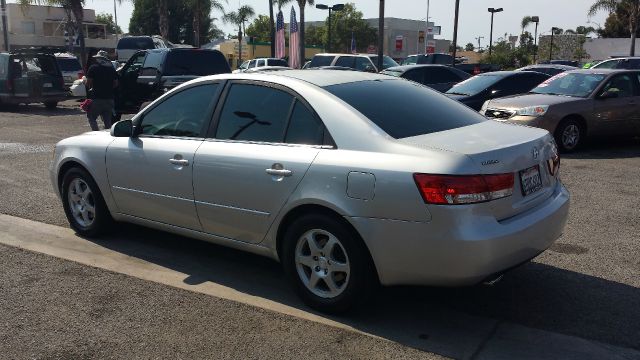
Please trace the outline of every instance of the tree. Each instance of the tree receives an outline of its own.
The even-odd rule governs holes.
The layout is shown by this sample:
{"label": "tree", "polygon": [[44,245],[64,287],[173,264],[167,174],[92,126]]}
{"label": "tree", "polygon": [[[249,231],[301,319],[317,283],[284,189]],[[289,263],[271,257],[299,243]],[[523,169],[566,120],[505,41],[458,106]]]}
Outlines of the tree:
{"label": "tree", "polygon": [[240,64],[242,60],[242,39],[244,31],[245,23],[251,18],[255,16],[255,12],[253,8],[249,5],[245,5],[240,7],[237,11],[233,11],[228,13],[223,16],[223,22],[231,24],[238,26],[238,64]]}
{"label": "tree", "polygon": [[18,3],[23,6],[26,6],[31,4],[53,6],[59,6],[69,13],[73,14],[75,20],[73,25],[75,33],[77,34],[80,45],[80,60],[83,66],[86,67],[87,62],[83,22],[84,24],[84,0],[18,0]]}
{"label": "tree", "polygon": [[465,46],[465,51],[474,51],[475,49],[475,47],[473,43],[467,43]]}
{"label": "tree", "polygon": [[314,46],[324,46],[326,43],[327,34],[327,30],[326,26],[322,25],[323,26],[311,26],[306,29],[306,33],[305,40],[307,45]]}
{"label": "tree", "polygon": [[628,28],[631,40],[630,49],[630,56],[635,56],[635,45],[640,19],[640,0],[597,0],[591,7],[588,14],[592,16],[601,11],[607,11],[611,13],[620,11],[627,13]]}
{"label": "tree", "polygon": [[300,9],[299,13],[300,19],[299,33],[300,49],[300,60],[299,62],[301,66],[304,64],[306,59],[305,54],[306,45],[305,44],[305,9],[306,5],[314,5],[314,0],[296,0],[298,4]]}
{"label": "tree", "polygon": [[552,31],[554,35],[562,35],[564,32],[565,31],[561,28],[557,28],[557,27],[552,30]]}
{"label": "tree", "polygon": [[[332,44],[325,50],[330,51],[334,50],[350,52],[352,38],[355,38],[357,50],[365,51],[368,46],[377,42],[377,31],[364,21],[362,12],[358,11],[353,3],[346,3],[342,11],[336,11],[332,13],[331,21],[332,37],[331,35]],[[328,34],[327,30],[329,18],[326,18],[324,29],[322,29],[322,38],[320,43],[307,41],[305,43],[316,45],[327,44],[328,40]]]}
{"label": "tree", "polygon": [[532,23],[533,23],[533,17],[529,16],[525,16],[521,21],[521,30],[522,28],[521,34],[523,34],[524,33],[526,28]]}
{"label": "tree", "polygon": [[271,41],[271,33],[270,18],[265,15],[259,15],[247,28],[247,35],[253,37],[257,41],[266,42]]}
{"label": "tree", "polygon": [[121,28],[116,24],[115,23],[114,19],[112,14],[102,13],[96,15],[96,23],[99,23],[107,25],[106,26],[107,33],[112,34],[121,34],[122,32]]}
{"label": "tree", "polygon": [[[193,23],[194,39],[193,44],[196,48],[200,46],[200,39],[202,35],[201,29],[201,25],[204,19],[209,19],[211,9],[217,10],[224,14],[224,8],[220,0],[187,0],[187,5],[193,9]],[[226,3],[227,3],[227,0],[222,0]]]}

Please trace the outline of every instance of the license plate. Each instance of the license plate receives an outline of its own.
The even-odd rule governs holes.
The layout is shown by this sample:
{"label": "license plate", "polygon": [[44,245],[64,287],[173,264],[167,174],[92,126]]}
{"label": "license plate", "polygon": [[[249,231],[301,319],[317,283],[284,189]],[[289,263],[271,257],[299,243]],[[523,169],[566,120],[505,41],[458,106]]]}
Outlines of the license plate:
{"label": "license plate", "polygon": [[45,88],[52,88],[52,83],[44,83],[43,86]]}
{"label": "license plate", "polygon": [[526,196],[536,192],[542,189],[543,187],[539,169],[539,164],[519,172],[521,182],[522,194]]}

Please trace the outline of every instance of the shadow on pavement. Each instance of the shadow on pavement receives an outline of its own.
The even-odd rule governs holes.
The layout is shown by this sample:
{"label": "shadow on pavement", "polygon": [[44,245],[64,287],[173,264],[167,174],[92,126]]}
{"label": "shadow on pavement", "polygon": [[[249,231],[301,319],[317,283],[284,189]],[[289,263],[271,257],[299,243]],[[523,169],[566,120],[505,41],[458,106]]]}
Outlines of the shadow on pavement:
{"label": "shadow on pavement", "polygon": [[[640,349],[640,289],[630,286],[534,262],[510,272],[498,285],[461,288],[398,287],[382,289],[379,295],[366,305],[346,317],[329,318],[365,332],[409,346],[456,358],[469,357],[500,323],[509,322],[552,332],[576,336],[613,345]],[[186,274],[184,283],[192,285],[210,281],[232,288],[240,292],[264,298],[306,311],[313,312],[300,302],[289,286],[279,264],[269,259],[220,246],[123,223],[113,237],[91,241],[112,250]]]}
{"label": "shadow on pavement", "polygon": [[627,138],[622,138],[594,139],[589,141],[580,149],[573,153],[561,154],[561,158],[574,159],[612,159],[633,158],[640,157],[640,137],[629,137]]}
{"label": "shadow on pavement", "polygon": [[16,105],[9,105],[5,104],[0,107],[0,112],[6,112],[29,115],[38,115],[51,117],[60,116],[65,116],[80,115],[85,114],[80,109],[78,104],[74,106],[72,102],[67,101],[64,106],[59,106],[54,109],[48,109],[42,104]]}

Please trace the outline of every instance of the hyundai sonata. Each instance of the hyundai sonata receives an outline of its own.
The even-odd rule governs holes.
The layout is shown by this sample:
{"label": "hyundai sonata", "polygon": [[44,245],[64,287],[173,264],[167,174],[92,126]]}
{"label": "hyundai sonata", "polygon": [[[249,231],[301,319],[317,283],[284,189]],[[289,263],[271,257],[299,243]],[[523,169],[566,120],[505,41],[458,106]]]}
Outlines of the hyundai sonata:
{"label": "hyundai sonata", "polygon": [[120,121],[108,132],[92,132],[62,140],[56,147],[50,175],[71,226],[83,236],[97,236],[108,230],[114,220],[135,223],[264,255],[280,261],[299,295],[311,306],[326,312],[345,311],[378,285],[469,285],[496,278],[506,270],[532,259],[551,245],[563,232],[569,205],[569,195],[559,178],[559,159],[553,138],[547,131],[492,121],[423,85],[382,75],[328,70],[293,70],[268,73],[215,75],[188,82],[163,95],[129,120]]}

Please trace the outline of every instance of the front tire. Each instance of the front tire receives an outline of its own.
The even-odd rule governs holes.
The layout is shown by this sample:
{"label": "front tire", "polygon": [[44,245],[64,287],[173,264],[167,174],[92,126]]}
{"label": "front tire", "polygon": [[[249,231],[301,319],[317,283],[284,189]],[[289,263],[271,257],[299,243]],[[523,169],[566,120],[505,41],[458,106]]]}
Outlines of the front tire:
{"label": "front tire", "polygon": [[49,102],[44,102],[44,104],[47,109],[52,110],[57,108],[58,102],[54,101],[47,101]]}
{"label": "front tire", "polygon": [[113,221],[98,187],[92,177],[84,170],[80,168],[71,168],[64,175],[61,187],[61,195],[65,214],[72,228],[80,235],[90,237],[96,237],[105,234]]}
{"label": "front tire", "polygon": [[561,121],[554,134],[555,139],[558,146],[561,151],[566,153],[574,151],[580,147],[584,141],[584,137],[585,133],[583,125],[578,121],[574,119],[566,119]]}
{"label": "front tire", "polygon": [[340,220],[333,217],[321,214],[308,214],[297,219],[289,226],[284,235],[283,242],[283,264],[284,270],[297,293],[308,306],[325,313],[342,313],[353,307],[368,295],[376,284],[375,270],[372,264],[367,250],[353,230]]}

